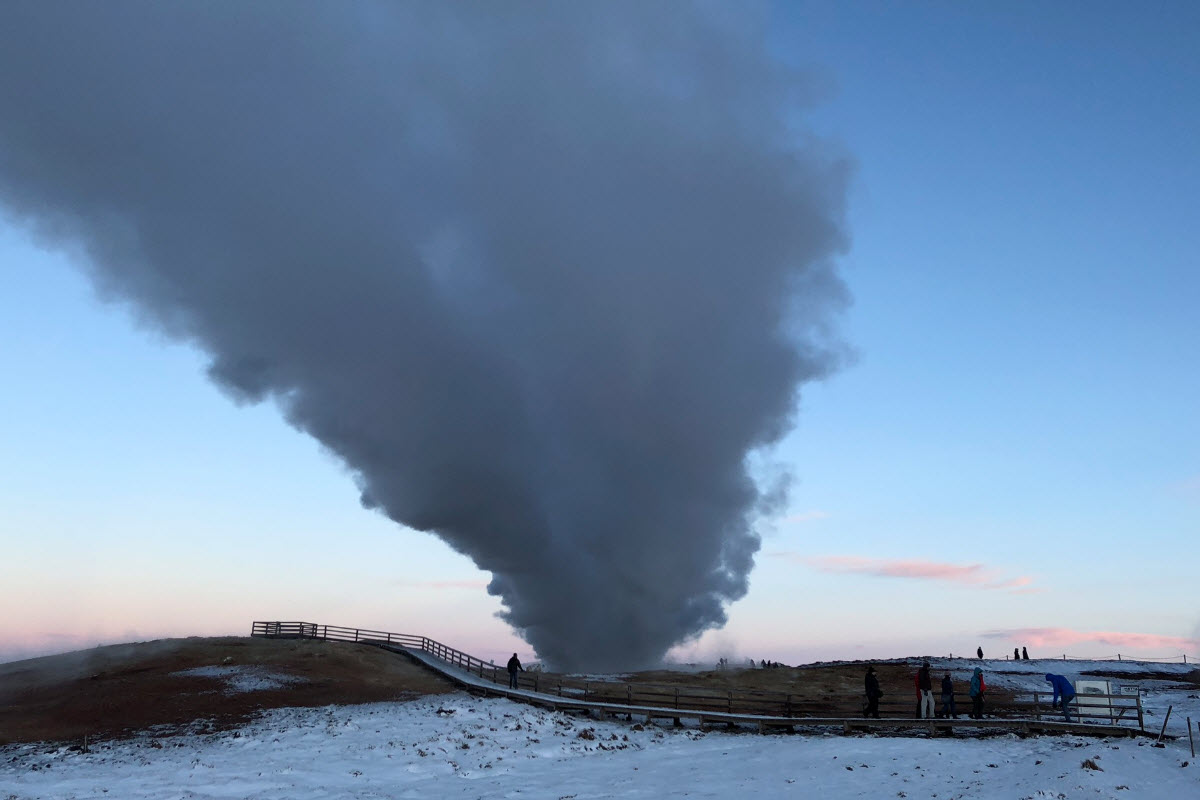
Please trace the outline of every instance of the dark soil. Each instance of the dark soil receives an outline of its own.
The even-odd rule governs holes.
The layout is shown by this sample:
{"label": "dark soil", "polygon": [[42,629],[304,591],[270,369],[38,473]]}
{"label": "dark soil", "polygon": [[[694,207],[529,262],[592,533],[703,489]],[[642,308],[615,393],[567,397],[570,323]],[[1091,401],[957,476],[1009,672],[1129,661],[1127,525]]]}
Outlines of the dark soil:
{"label": "dark soil", "polygon": [[[230,637],[177,639],[102,647],[80,652],[0,664],[0,745],[14,742],[59,741],[123,737],[149,729],[164,733],[196,728],[200,720],[208,730],[234,726],[270,708],[400,700],[456,690],[450,682],[404,657],[371,646],[303,640],[271,640]],[[181,670],[214,665],[260,666],[273,672],[303,679],[279,689],[228,694],[221,678],[177,675]]]}

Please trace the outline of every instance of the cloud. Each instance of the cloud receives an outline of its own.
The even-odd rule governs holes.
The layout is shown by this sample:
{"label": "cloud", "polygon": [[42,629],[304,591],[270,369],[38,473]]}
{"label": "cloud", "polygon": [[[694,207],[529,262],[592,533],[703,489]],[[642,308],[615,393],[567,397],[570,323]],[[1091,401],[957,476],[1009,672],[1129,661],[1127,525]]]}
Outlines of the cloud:
{"label": "cloud", "polygon": [[1099,631],[1081,631],[1068,628],[1017,628],[994,630],[982,634],[984,638],[1026,642],[1033,646],[1067,647],[1083,643],[1092,643],[1130,650],[1173,650],[1179,652],[1194,652],[1200,645],[1200,641],[1195,637],[1187,637],[1125,632]]}
{"label": "cloud", "polygon": [[1033,577],[1021,576],[1006,578],[998,575],[996,570],[979,563],[963,565],[915,559],[873,559],[850,555],[808,556],[792,553],[772,553],[773,556],[782,557],[805,564],[821,572],[840,574],[858,574],[880,577],[940,581],[956,583],[994,590],[1006,590],[1012,593],[1027,594],[1041,591],[1032,585]]}
{"label": "cloud", "polygon": [[756,481],[751,456],[780,442],[794,426],[799,387],[838,368],[845,354],[835,324],[849,297],[834,263],[848,243],[843,214],[853,166],[840,150],[800,131],[811,82],[773,53],[769,4],[672,3],[234,2],[111,3],[8,3],[0,35],[0,209],[51,245],[78,254],[103,297],[128,304],[140,322],[205,353],[211,378],[237,402],[273,401],[288,422],[342,461],[361,488],[362,503],[406,527],[434,533],[493,577],[486,590],[502,602],[501,616],[549,662],[561,668],[603,671],[657,663],[670,647],[726,623],[726,606],[746,594],[760,539],[754,527],[761,510],[780,503],[786,480]]}
{"label": "cloud", "polygon": [[807,511],[795,513],[783,518],[782,522],[789,524],[799,524],[830,518],[830,513],[820,510],[810,510]]}

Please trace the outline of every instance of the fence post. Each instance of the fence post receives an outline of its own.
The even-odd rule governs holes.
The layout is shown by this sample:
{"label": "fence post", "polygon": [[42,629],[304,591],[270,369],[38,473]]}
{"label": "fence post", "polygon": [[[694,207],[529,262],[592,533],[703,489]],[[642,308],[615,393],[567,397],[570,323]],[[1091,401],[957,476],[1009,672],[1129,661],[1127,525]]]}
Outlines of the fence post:
{"label": "fence post", "polygon": [[358,643],[359,637],[359,631],[357,628],[355,631],[355,636],[354,641]]}
{"label": "fence post", "polygon": [[1143,708],[1141,698],[1141,689],[1139,685],[1138,690],[1137,696],[1136,694],[1139,729],[1144,732],[1144,727]]}
{"label": "fence post", "polygon": [[1169,705],[1167,714],[1165,718],[1164,717],[1164,722],[1157,741],[1161,742],[1164,735],[1167,724],[1173,708],[1173,705]]}
{"label": "fence post", "polygon": [[1190,717],[1187,718],[1188,727],[1189,743],[1191,750],[1192,757],[1195,758],[1195,752],[1193,736],[1192,731],[1192,722]]}

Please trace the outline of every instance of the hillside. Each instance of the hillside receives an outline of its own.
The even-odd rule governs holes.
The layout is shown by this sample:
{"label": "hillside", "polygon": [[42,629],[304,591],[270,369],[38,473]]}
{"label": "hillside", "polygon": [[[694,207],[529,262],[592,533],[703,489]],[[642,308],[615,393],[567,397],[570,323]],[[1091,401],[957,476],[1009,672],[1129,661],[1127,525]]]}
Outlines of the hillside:
{"label": "hillside", "polygon": [[140,729],[162,731],[225,728],[242,722],[264,710],[281,707],[363,703],[411,698],[454,690],[450,683],[404,658],[372,647],[305,640],[271,640],[227,637],[174,639],[100,647],[84,651],[0,664],[0,743],[118,737]]}

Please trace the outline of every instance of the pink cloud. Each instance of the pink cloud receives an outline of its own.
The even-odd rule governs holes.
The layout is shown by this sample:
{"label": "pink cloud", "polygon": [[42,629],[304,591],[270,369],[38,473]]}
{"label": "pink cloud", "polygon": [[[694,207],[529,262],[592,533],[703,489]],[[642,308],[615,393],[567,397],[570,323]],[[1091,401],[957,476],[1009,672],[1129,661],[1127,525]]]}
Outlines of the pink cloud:
{"label": "pink cloud", "polygon": [[1019,628],[993,631],[982,634],[987,638],[1026,642],[1038,647],[1067,647],[1083,643],[1098,644],[1129,650],[1158,650],[1162,651],[1193,652],[1200,647],[1200,642],[1196,638],[1138,633],[1102,631],[1082,631],[1066,628]]}
{"label": "pink cloud", "polygon": [[953,582],[987,589],[1002,590],[1024,594],[1041,591],[1032,585],[1033,579],[1028,576],[1006,578],[998,575],[995,570],[978,563],[963,565],[915,559],[875,559],[844,555],[807,557],[792,553],[775,553],[774,556],[788,558],[805,564],[821,572],[859,574],[882,577]]}
{"label": "pink cloud", "polygon": [[827,512],[819,510],[811,510],[809,511],[794,513],[782,519],[783,523],[799,524],[827,518],[831,515]]}

